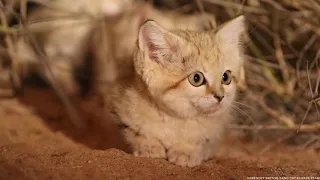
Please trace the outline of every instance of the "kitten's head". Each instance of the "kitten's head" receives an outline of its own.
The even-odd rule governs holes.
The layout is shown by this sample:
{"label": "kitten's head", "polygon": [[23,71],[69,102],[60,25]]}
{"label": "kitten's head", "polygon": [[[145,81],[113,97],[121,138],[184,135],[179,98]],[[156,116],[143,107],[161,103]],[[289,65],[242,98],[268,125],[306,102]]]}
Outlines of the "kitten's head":
{"label": "kitten's head", "polygon": [[242,36],[245,31],[245,21],[244,16],[240,16],[230,21],[213,31],[201,32],[181,31],[171,32],[163,28],[154,21],[149,20],[142,25],[139,32],[138,43],[134,61],[137,74],[142,78],[155,102],[162,108],[180,117],[189,118],[197,116],[214,116],[229,109],[236,92],[236,85],[235,78],[239,75],[240,67],[243,61],[242,40]]}

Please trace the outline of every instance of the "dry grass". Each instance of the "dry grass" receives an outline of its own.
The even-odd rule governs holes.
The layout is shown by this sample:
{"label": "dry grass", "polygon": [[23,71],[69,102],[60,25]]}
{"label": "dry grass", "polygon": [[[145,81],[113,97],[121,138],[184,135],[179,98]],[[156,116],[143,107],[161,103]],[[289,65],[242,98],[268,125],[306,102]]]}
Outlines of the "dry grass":
{"label": "dry grass", "polygon": [[[320,83],[320,69],[319,65],[320,49],[319,37],[320,33],[320,0],[299,1],[287,0],[196,0],[184,1],[180,1],[164,1],[164,6],[179,10],[192,10],[211,12],[215,14],[219,25],[227,20],[240,14],[244,14],[247,18],[248,22],[248,37],[249,41],[247,49],[245,72],[246,76],[244,83],[240,86],[242,99],[235,104],[238,108],[242,121],[235,125],[230,126],[233,128],[258,131],[263,130],[269,130],[273,132],[292,131],[294,135],[301,131],[311,136],[310,140],[315,140],[312,143],[319,141],[320,123],[319,105],[320,101],[319,87]],[[0,32],[3,36],[5,41],[5,47],[0,47],[0,53],[4,48],[10,56],[15,57],[11,50],[12,39],[20,30],[15,29],[8,27],[7,21],[15,16],[19,16],[21,26],[26,16],[26,0],[22,1],[18,6],[21,6],[20,12],[12,13],[12,7],[5,7],[0,3],[0,13],[1,21]],[[13,70],[18,69],[15,58],[12,59],[12,76],[15,84],[20,84]],[[60,93],[61,99],[67,99],[57,87],[56,91]],[[68,102],[64,100],[65,104],[69,106]]]}

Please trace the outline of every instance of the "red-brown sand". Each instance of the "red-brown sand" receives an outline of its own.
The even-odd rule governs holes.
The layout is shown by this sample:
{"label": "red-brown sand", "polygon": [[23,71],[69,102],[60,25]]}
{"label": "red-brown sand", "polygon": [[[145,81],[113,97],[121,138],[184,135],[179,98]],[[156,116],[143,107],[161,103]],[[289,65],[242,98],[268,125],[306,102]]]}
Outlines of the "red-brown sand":
{"label": "red-brown sand", "polygon": [[102,114],[89,104],[83,106],[81,102],[76,103],[82,105],[81,115],[87,122],[87,131],[82,134],[76,133],[72,129],[64,108],[53,94],[47,90],[35,90],[29,87],[25,92],[24,97],[13,99],[0,99],[0,180],[58,179],[75,180],[88,179],[92,180],[109,179],[159,179],[163,180],[170,179],[188,179],[197,180],[210,179],[214,180],[225,179],[231,180],[246,179],[246,177],[316,177],[320,178],[320,153],[310,149],[309,150],[291,146],[278,145],[259,157],[257,153],[267,144],[255,144],[242,142],[238,139],[231,138],[226,141],[215,158],[197,167],[191,168],[183,168],[172,164],[163,159],[152,159],[135,157],[131,155],[126,144],[122,141],[120,133],[111,125],[100,123]]}

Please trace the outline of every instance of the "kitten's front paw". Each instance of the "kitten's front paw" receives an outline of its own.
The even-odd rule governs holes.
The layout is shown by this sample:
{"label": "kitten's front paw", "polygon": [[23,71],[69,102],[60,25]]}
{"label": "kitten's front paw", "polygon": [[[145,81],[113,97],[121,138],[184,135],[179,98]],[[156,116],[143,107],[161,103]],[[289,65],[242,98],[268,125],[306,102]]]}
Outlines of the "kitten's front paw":
{"label": "kitten's front paw", "polygon": [[166,158],[166,154],[165,150],[160,144],[154,143],[146,143],[144,142],[140,144],[134,149],[133,155],[136,156],[152,158]]}
{"label": "kitten's front paw", "polygon": [[165,149],[159,141],[153,138],[147,137],[137,134],[131,130],[130,129],[126,129],[125,132],[126,137],[129,142],[130,142],[133,149],[133,155],[136,156],[152,158],[166,158],[166,151]]}
{"label": "kitten's front paw", "polygon": [[194,145],[186,144],[178,144],[174,145],[170,148],[169,149],[167,153],[168,161],[177,165],[179,165],[185,167],[185,166],[189,167],[193,167],[201,164],[204,160],[204,156],[202,150],[201,152],[201,148]]}

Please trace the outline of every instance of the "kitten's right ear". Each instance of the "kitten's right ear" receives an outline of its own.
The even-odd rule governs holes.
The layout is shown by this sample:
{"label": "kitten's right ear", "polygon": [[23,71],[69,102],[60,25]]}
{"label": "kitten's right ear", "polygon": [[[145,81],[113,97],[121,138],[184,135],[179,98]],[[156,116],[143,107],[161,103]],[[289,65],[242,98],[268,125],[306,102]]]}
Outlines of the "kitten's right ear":
{"label": "kitten's right ear", "polygon": [[138,43],[139,49],[147,55],[149,59],[161,64],[164,65],[173,61],[172,55],[177,52],[179,48],[181,41],[182,43],[182,38],[166,30],[159,25],[159,24],[152,20],[147,20],[140,28],[139,32]]}

